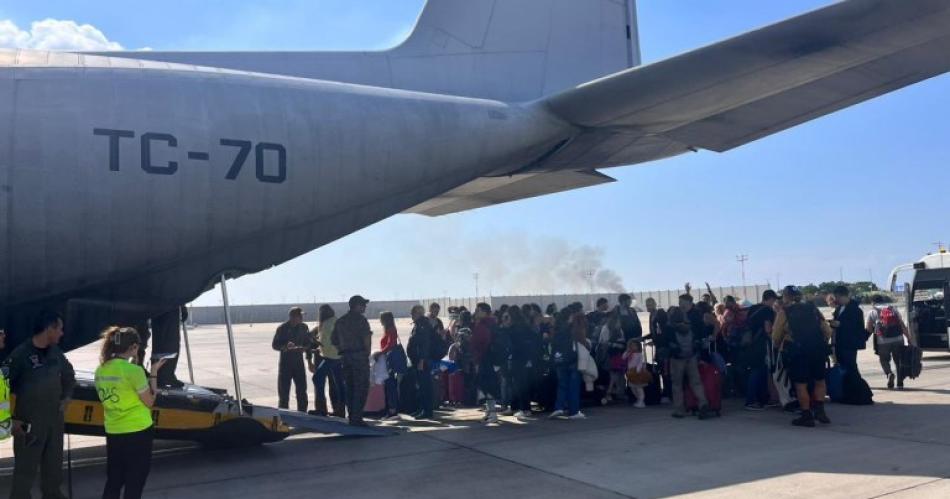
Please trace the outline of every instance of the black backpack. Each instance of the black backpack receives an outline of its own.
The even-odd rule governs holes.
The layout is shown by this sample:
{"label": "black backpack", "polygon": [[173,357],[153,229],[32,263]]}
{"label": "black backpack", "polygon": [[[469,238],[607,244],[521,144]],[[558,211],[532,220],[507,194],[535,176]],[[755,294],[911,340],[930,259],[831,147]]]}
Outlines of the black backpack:
{"label": "black backpack", "polygon": [[843,395],[841,403],[851,405],[873,405],[873,393],[865,380],[856,372],[851,370],[845,372],[843,382]]}
{"label": "black backpack", "polygon": [[819,311],[813,303],[806,302],[804,303],[797,303],[786,307],[785,311],[790,338],[797,348],[811,349],[821,345],[826,344],[821,327],[821,316]]}
{"label": "black backpack", "polygon": [[435,361],[439,361],[446,357],[451,344],[440,334],[433,331],[430,346],[430,360]]}

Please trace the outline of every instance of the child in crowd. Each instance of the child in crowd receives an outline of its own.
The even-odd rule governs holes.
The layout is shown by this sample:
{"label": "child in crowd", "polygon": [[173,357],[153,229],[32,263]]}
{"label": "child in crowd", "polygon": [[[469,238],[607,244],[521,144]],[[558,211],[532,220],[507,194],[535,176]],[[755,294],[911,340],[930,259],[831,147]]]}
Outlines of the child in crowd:
{"label": "child in crowd", "polygon": [[604,349],[605,366],[609,374],[609,383],[601,404],[606,405],[609,401],[624,398],[626,383],[624,377],[626,370],[626,364],[623,358],[625,347],[623,332],[618,314],[611,314],[604,327],[604,331],[598,348]]}
{"label": "child in crowd", "polygon": [[644,389],[652,380],[652,374],[647,370],[641,343],[636,339],[631,339],[627,344],[627,350],[623,353],[623,358],[626,362],[626,374],[627,382],[634,394],[637,400],[634,407],[639,408],[645,408],[645,393]]}

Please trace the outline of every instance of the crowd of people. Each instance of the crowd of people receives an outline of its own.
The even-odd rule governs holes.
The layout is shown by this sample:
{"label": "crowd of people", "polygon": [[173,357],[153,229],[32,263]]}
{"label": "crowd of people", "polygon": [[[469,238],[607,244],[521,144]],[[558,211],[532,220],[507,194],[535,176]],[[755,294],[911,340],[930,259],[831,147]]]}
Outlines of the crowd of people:
{"label": "crowd of people", "polygon": [[870,403],[871,393],[857,366],[857,354],[872,336],[890,388],[902,388],[907,375],[907,350],[916,348],[901,315],[879,296],[867,319],[848,289],[841,285],[827,298],[834,311],[831,321],[795,285],[784,288],[781,296],[771,289],[764,292],[759,303],[743,307],[735,297],[727,296],[720,302],[711,290],[696,300],[688,283],[676,306],[663,310],[652,297],[646,300],[644,312],[634,307],[632,297],[622,293],[613,307],[607,298],[600,298],[589,312],[579,302],[565,306],[530,304],[495,308],[480,302],[473,309],[451,307],[445,324],[439,303],[411,307],[412,328],[403,346],[392,312],[379,316],[385,334],[374,352],[365,311],[367,300],[357,295],[349,301],[349,312],[337,321],[331,306],[320,307],[317,327],[308,332],[300,308],[291,309],[289,321],[278,328],[273,345],[280,353],[279,406],[288,408],[291,381],[296,384],[297,410],[308,410],[306,368],[310,369],[316,395],[313,415],[346,417],[353,425],[363,425],[366,412],[387,420],[400,419],[400,414],[427,420],[435,418],[437,408],[449,406],[482,407],[486,424],[498,423],[499,416],[512,416],[526,422],[545,412],[551,418],[584,419],[583,406],[624,402],[636,408],[669,403],[676,419],[694,415],[702,420],[720,415],[722,397],[744,396],[746,410],[759,411],[776,406],[798,414],[791,423],[808,427],[831,422],[825,407],[826,399],[855,404]]}
{"label": "crowd of people", "polygon": [[[271,346],[279,352],[278,394],[280,408],[289,407],[290,389],[294,384],[298,411],[309,411],[308,383],[315,385],[314,415],[346,417],[351,425],[365,426],[364,413],[371,412],[383,419],[400,419],[403,414],[419,419],[434,419],[440,406],[483,406],[485,423],[495,424],[503,414],[528,422],[546,411],[551,419],[584,419],[583,406],[625,402],[636,408],[671,403],[674,418],[719,416],[723,396],[744,395],[746,410],[759,411],[773,405],[798,414],[791,423],[806,427],[832,423],[825,408],[826,399],[855,404],[871,403],[871,393],[858,368],[857,355],[872,337],[889,389],[902,389],[906,378],[919,375],[920,350],[898,311],[878,295],[867,318],[847,288],[839,285],[826,304],[835,308],[830,321],[794,286],[764,291],[760,303],[743,308],[735,298],[727,295],[720,304],[711,291],[695,301],[688,283],[676,306],[663,310],[653,298],[645,300],[645,312],[636,309],[630,296],[622,293],[613,307],[602,297],[590,312],[577,302],[564,307],[531,305],[492,307],[486,303],[449,310],[447,326],[442,320],[439,304],[411,307],[412,329],[404,346],[392,312],[379,316],[384,332],[377,350],[373,352],[372,331],[365,315],[367,300],[359,295],[349,299],[349,311],[337,319],[331,306],[319,308],[317,327],[309,329],[300,308],[290,309],[288,321],[278,327]],[[28,498],[39,471],[43,497],[61,497],[64,411],[75,385],[75,372],[58,345],[63,335],[63,319],[54,312],[39,313],[32,338],[12,350],[0,369],[0,440],[14,437],[14,469],[11,498]],[[112,326],[102,332],[100,362],[94,382],[102,404],[107,445],[107,477],[103,498],[140,497],[149,473],[154,429],[151,414],[165,360],[155,359],[147,372],[142,366],[143,338],[135,328]],[[0,350],[6,336],[0,329]],[[11,411],[11,396],[18,398]]]}

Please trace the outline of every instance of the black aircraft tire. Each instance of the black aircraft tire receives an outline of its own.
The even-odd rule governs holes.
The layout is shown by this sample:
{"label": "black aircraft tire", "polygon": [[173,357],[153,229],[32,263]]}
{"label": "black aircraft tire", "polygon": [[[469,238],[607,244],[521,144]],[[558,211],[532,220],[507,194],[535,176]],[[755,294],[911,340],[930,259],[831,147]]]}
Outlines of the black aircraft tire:
{"label": "black aircraft tire", "polygon": [[207,447],[216,449],[227,448],[236,448],[256,446],[266,443],[278,442],[290,435],[286,432],[273,432],[256,420],[247,417],[228,420],[216,425],[213,429],[203,432],[199,440],[201,444]]}

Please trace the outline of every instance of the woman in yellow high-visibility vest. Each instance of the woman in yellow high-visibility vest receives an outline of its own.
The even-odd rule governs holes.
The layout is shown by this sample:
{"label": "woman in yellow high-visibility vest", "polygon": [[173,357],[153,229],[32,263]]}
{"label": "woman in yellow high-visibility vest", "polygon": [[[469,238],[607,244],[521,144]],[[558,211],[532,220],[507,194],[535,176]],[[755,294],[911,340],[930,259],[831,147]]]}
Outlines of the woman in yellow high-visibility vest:
{"label": "woman in yellow high-visibility vest", "polygon": [[[6,374],[2,368],[0,368],[0,441],[8,439],[13,432],[13,423],[11,411],[10,392],[9,384],[7,380]],[[5,346],[5,331],[0,328],[0,351],[4,350]]]}
{"label": "woman in yellow high-visibility vest", "polygon": [[151,408],[156,398],[156,374],[165,361],[153,363],[150,374],[147,379],[143,368],[135,363],[139,353],[140,337],[134,328],[111,326],[102,333],[101,363],[95,373],[95,385],[103,407],[107,447],[107,478],[103,498],[118,498],[124,488],[124,499],[140,498],[150,470],[152,445],[154,432]]}

